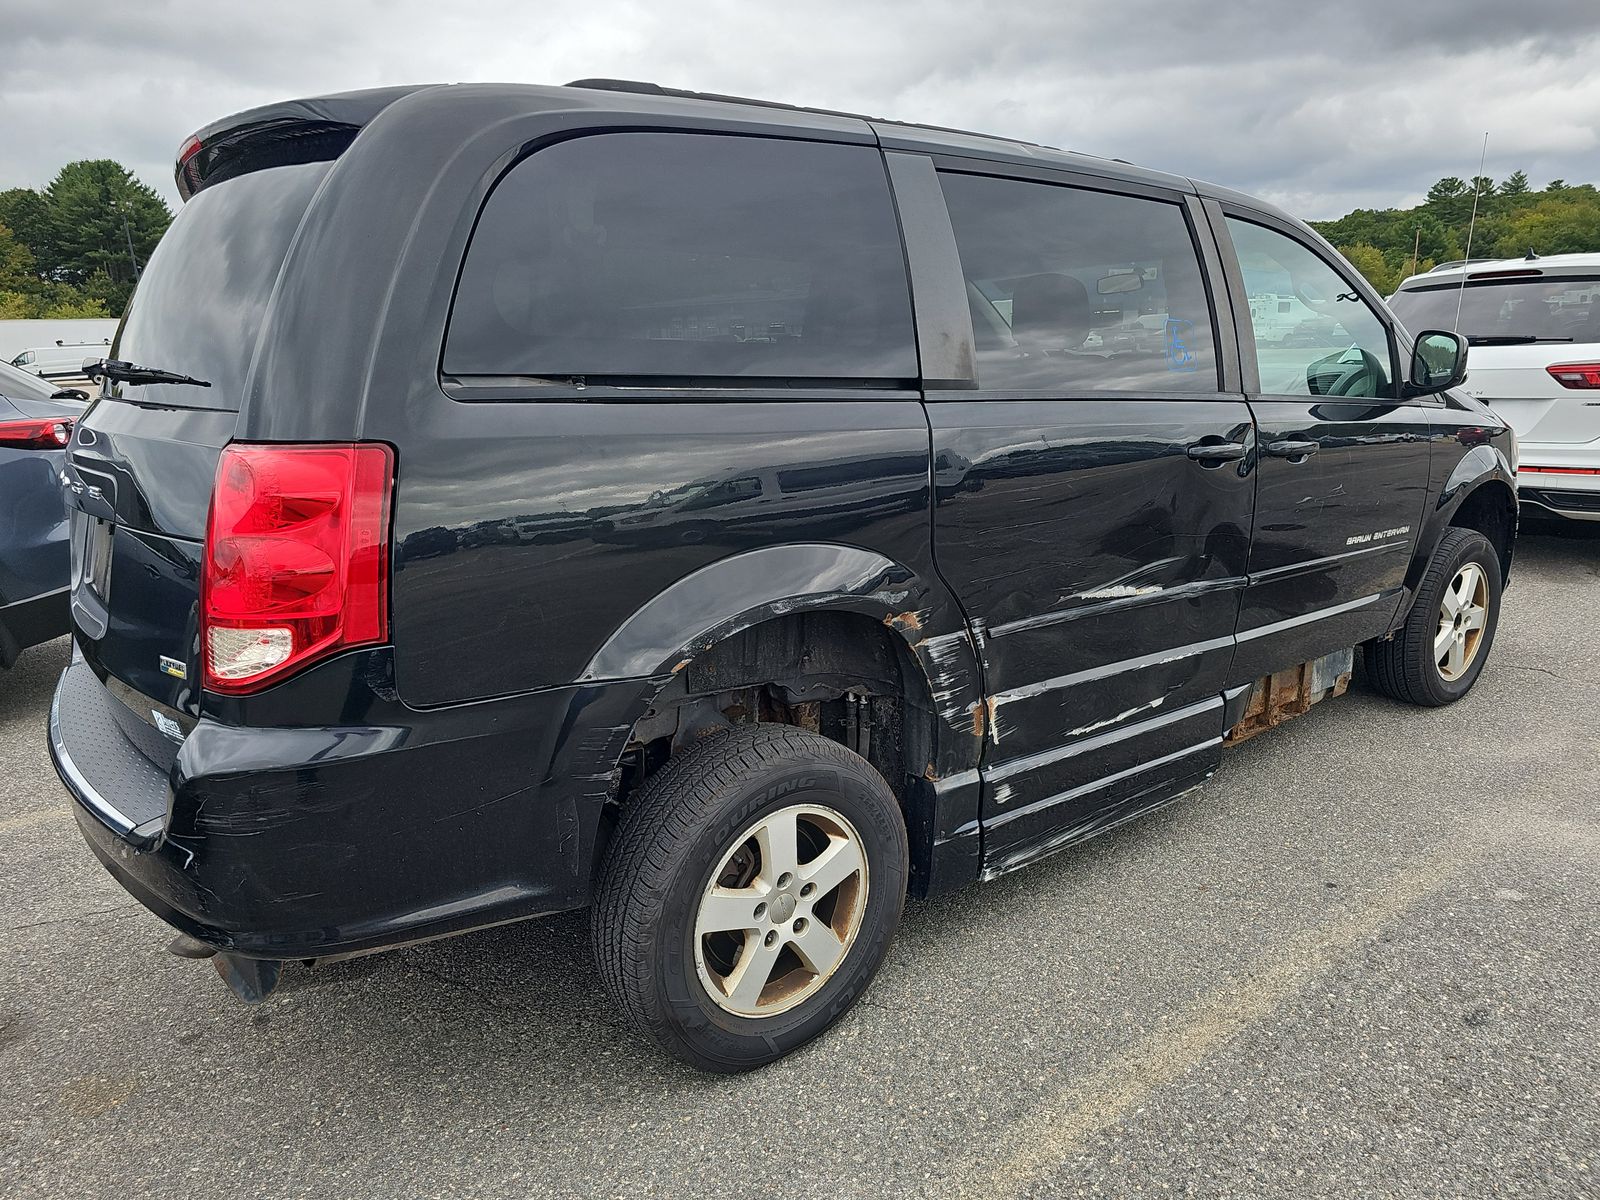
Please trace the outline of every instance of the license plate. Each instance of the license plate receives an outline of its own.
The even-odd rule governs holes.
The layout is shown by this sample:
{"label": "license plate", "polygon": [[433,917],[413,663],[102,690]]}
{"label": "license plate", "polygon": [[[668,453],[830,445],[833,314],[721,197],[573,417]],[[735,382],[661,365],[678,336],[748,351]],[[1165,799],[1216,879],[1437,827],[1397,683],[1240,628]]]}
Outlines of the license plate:
{"label": "license plate", "polygon": [[112,523],[88,515],[79,510],[73,514],[73,534],[71,546],[72,582],[74,591],[86,589],[103,602],[108,601],[112,553]]}

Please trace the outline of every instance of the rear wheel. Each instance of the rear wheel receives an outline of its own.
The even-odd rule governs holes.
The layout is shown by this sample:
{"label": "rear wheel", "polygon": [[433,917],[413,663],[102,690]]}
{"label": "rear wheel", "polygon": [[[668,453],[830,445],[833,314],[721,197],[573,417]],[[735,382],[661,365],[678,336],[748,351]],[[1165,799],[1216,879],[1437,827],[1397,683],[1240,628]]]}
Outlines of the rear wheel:
{"label": "rear wheel", "polygon": [[1389,640],[1368,643],[1365,649],[1369,676],[1380,691],[1397,699],[1424,706],[1439,706],[1456,701],[1473,687],[1487,660],[1497,625],[1501,596],[1500,561],[1492,544],[1480,532],[1464,529],[1449,529],[1441,539],[1414,598],[1412,609],[1402,629]]}
{"label": "rear wheel", "polygon": [[903,905],[908,873],[907,838],[897,803],[885,781],[863,758],[816,734],[786,726],[759,724],[712,736],[662,766],[624,813],[601,870],[592,929],[599,970],[607,989],[641,1032],[667,1052],[705,1070],[732,1072],[760,1066],[807,1042],[837,1020],[864,991],[885,955]]}

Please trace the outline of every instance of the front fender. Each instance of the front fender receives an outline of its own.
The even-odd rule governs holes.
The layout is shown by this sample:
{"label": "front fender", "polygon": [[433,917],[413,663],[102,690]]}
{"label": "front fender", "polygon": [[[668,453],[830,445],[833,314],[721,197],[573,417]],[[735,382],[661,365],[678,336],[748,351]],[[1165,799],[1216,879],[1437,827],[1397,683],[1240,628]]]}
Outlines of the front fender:
{"label": "front fender", "polygon": [[1472,447],[1457,461],[1440,492],[1435,505],[1435,512],[1453,513],[1467,494],[1489,480],[1497,479],[1506,484],[1515,496],[1516,482],[1515,469],[1501,448],[1492,444],[1481,444]]}
{"label": "front fender", "polygon": [[[1402,620],[1409,609],[1409,600],[1419,585],[1441,537],[1452,524],[1468,499],[1486,486],[1503,485],[1514,513],[1516,501],[1516,480],[1515,469],[1504,447],[1496,440],[1471,446],[1453,465],[1425,512],[1423,525],[1406,578],[1406,600],[1398,607],[1396,621]],[[1508,546],[1505,563],[1509,566],[1510,550]]]}

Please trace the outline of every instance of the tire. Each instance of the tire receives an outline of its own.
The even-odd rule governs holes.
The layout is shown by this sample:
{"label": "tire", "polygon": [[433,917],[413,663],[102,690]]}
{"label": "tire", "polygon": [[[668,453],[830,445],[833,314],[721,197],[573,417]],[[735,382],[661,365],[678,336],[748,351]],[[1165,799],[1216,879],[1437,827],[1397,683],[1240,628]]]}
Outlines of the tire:
{"label": "tire", "polygon": [[[702,740],[658,769],[623,813],[602,864],[592,916],[592,937],[600,975],[609,994],[640,1032],[662,1050],[705,1071],[726,1073],[748,1070],[781,1057],[822,1033],[850,1008],[875,976],[898,924],[909,876],[907,833],[898,805],[885,780],[862,757],[805,729],[769,724],[740,727]],[[791,813],[797,854],[783,852]],[[859,866],[840,882],[831,877],[857,861],[849,846],[859,851]]]}
{"label": "tire", "polygon": [[[1435,707],[1455,702],[1471,690],[1489,656],[1498,622],[1502,588],[1499,558],[1492,544],[1478,531],[1451,527],[1443,535],[1424,574],[1403,627],[1390,639],[1366,643],[1365,654],[1369,677],[1379,691],[1395,699],[1417,705]],[[1454,670],[1448,654],[1434,655],[1436,639],[1443,645],[1446,596],[1473,566],[1482,574],[1483,622],[1476,641],[1462,641],[1470,653]],[[1452,590],[1452,601],[1460,602]]]}

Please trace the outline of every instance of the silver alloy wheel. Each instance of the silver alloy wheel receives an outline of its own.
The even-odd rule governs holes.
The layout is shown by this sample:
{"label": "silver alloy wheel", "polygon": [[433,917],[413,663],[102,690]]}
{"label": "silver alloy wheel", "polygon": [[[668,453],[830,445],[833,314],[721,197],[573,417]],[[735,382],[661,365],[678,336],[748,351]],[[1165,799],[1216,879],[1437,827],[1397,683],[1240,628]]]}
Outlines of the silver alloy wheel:
{"label": "silver alloy wheel", "polygon": [[696,917],[694,943],[697,973],[709,996],[725,1011],[745,1017],[767,1017],[789,1010],[819,990],[848,955],[865,913],[868,890],[868,868],[860,836],[845,816],[825,806],[800,803],[763,816],[735,839],[707,881]]}
{"label": "silver alloy wheel", "polygon": [[1449,683],[1460,679],[1472,665],[1481,646],[1488,616],[1488,594],[1486,574],[1478,563],[1469,562],[1462,566],[1445,590],[1439,612],[1439,623],[1433,647],[1434,659],[1441,677]]}

